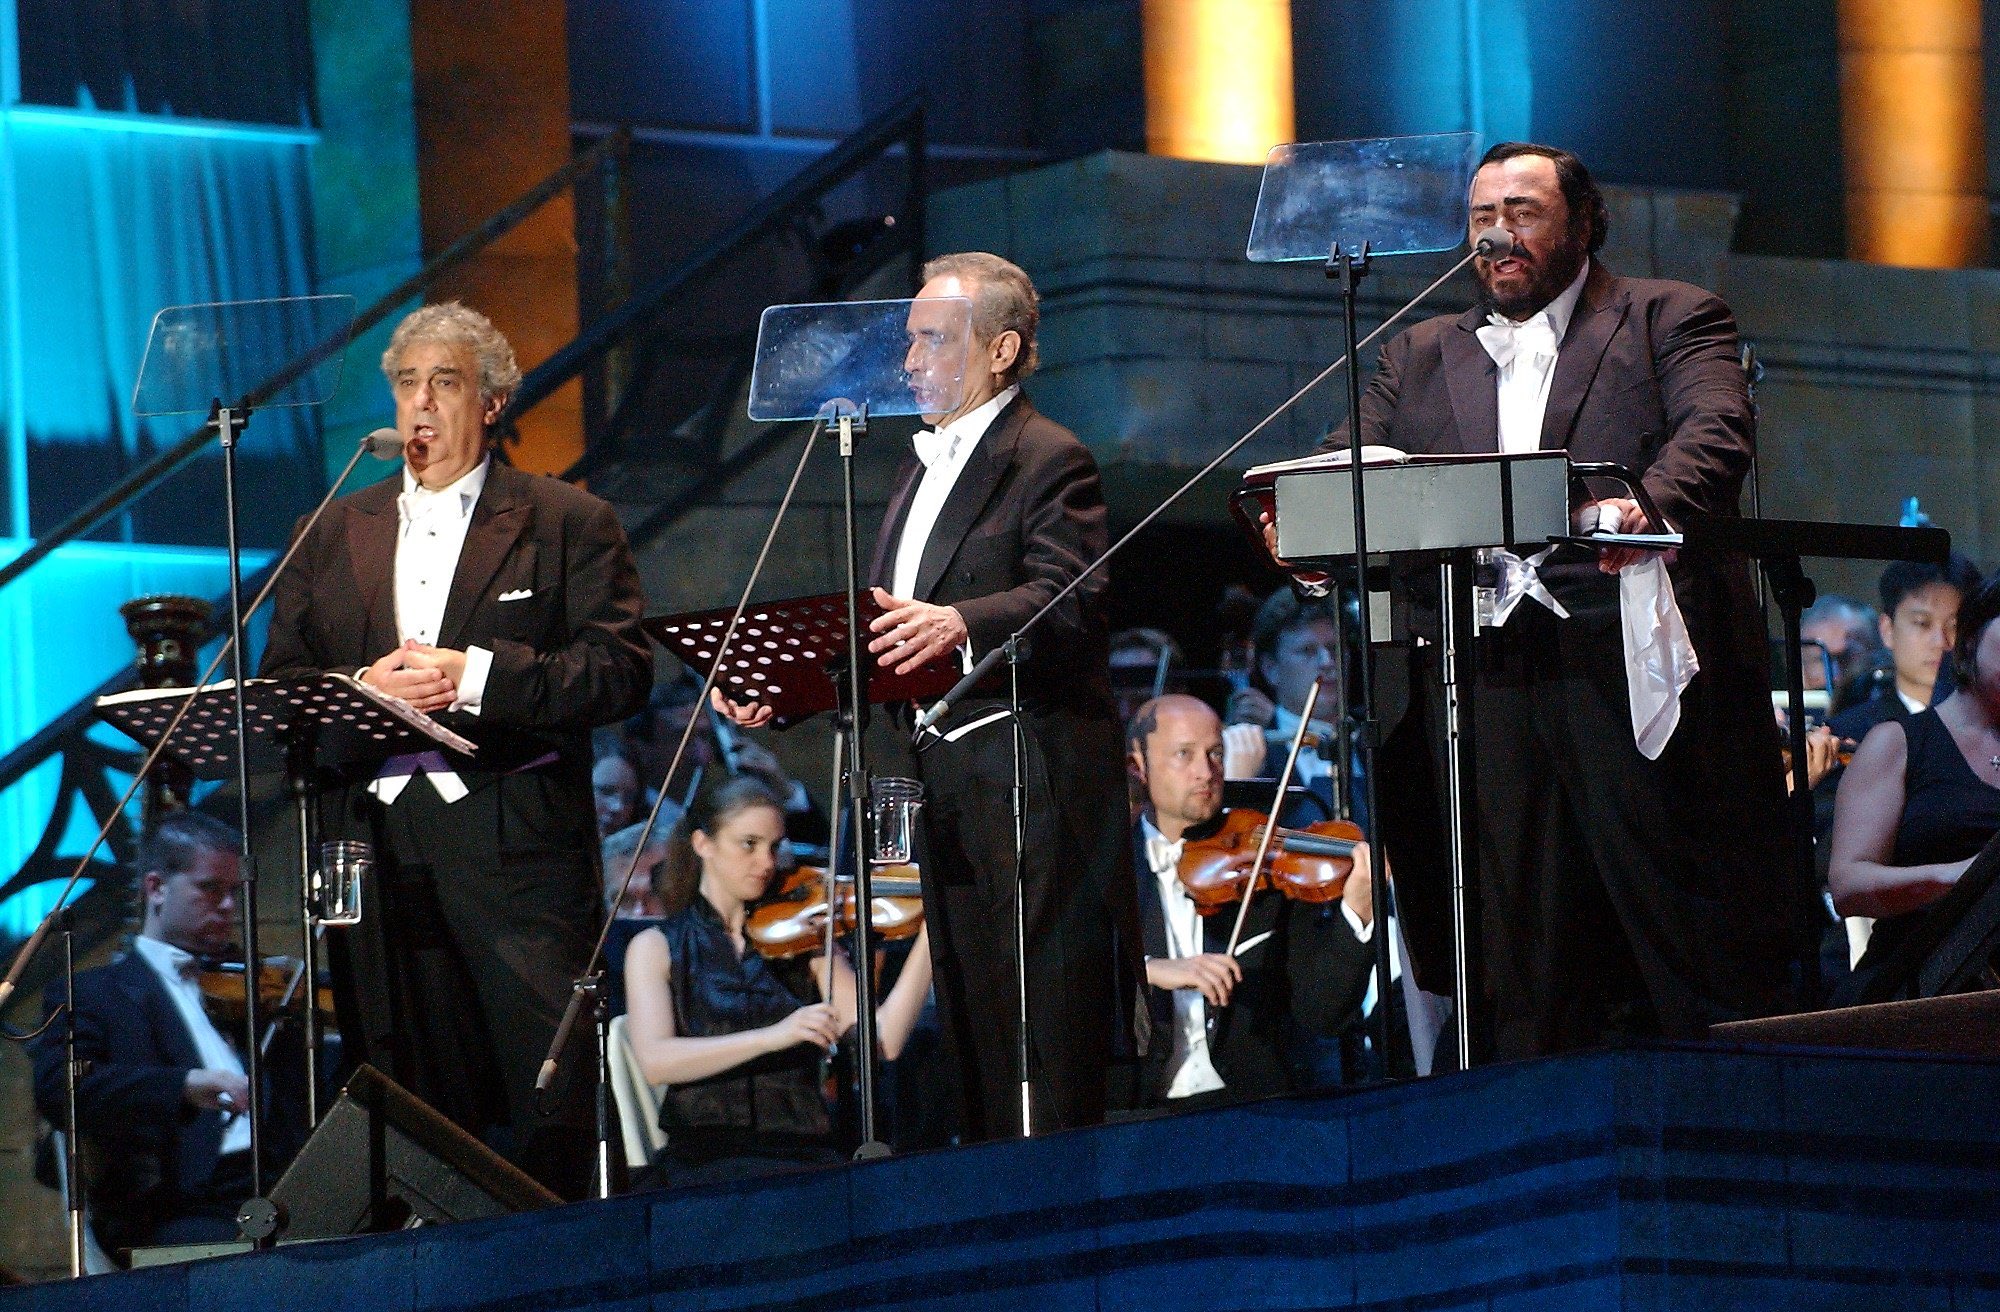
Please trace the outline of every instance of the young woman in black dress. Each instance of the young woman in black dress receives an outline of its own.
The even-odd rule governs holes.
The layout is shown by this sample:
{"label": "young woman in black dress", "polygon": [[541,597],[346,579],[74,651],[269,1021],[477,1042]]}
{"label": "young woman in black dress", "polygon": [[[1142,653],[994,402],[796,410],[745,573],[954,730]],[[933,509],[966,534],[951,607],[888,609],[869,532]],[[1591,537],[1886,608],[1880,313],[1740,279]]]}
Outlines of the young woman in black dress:
{"label": "young woman in black dress", "polygon": [[[675,868],[696,876],[694,893],[658,927],[637,935],[626,952],[625,975],[630,1046],[647,1081],[667,1085],[660,1115],[668,1146],[635,1187],[674,1185],[744,1177],[839,1160],[829,1111],[822,1093],[821,1056],[852,1029],[855,1018],[854,975],[845,957],[837,957],[830,978],[823,955],[793,971],[750,950],[744,930],[750,907],[771,888],[786,827],[780,800],[755,778],[737,777],[703,790],[674,832],[665,882],[671,885]],[[877,1011],[877,1037],[885,1060],[898,1056],[928,995],[931,974],[927,935],[921,932],[899,978]],[[684,899],[663,888],[669,907]]]}
{"label": "young woman in black dress", "polygon": [[1876,917],[1867,952],[1855,969],[1863,977],[1911,930],[1923,908],[1947,894],[2000,825],[2000,622],[2000,579],[1984,585],[1961,605],[1953,652],[1956,687],[1944,701],[1905,720],[1885,722],[1868,731],[1839,785],[1828,884],[1841,915]]}

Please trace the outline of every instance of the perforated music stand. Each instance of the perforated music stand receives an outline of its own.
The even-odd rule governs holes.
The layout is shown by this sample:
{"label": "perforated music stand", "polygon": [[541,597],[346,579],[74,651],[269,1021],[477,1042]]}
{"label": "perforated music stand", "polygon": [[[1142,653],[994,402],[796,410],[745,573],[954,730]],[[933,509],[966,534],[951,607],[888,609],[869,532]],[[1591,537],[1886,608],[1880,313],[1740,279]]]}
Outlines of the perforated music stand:
{"label": "perforated music stand", "polygon": [[[325,673],[309,678],[289,680],[251,679],[243,685],[243,736],[239,739],[234,681],[194,688],[140,690],[100,697],[95,705],[101,717],[150,750],[161,739],[184,703],[192,703],[165,752],[198,779],[213,780],[283,772],[296,809],[300,846],[304,977],[311,989],[318,978],[318,957],[312,910],[312,886],[318,853],[312,803],[320,771],[344,772],[379,763],[394,755],[443,748],[468,758],[476,753],[476,745],[401,701],[340,673]],[[306,1081],[309,1123],[318,1123],[318,1035],[316,1008],[305,1008]],[[255,961],[254,941],[245,941],[246,961]],[[239,742],[248,747],[248,760],[239,759]]]}
{"label": "perforated music stand", "polygon": [[[845,594],[829,593],[750,606],[744,613],[737,636],[717,673],[716,682],[733,701],[773,706],[775,723],[780,729],[839,707],[844,699],[841,685],[848,658]],[[728,608],[644,619],[641,628],[692,668],[708,669],[734,611]],[[925,700],[938,696],[956,682],[960,671],[950,658],[940,658],[905,676],[867,661],[866,694],[872,704]],[[884,612],[869,593],[860,599],[859,612],[863,628]]]}

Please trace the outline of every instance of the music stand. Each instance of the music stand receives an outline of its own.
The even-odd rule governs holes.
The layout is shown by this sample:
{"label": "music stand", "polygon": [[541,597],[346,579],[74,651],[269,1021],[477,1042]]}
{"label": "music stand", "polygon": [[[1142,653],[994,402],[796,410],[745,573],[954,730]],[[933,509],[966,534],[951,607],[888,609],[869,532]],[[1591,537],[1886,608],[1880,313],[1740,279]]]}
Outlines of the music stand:
{"label": "music stand", "polygon": [[[853,472],[855,437],[865,432],[870,415],[922,415],[935,421],[955,412],[963,396],[972,340],[972,302],[963,296],[902,300],[801,304],[769,307],[761,316],[747,412],[757,421],[820,420],[835,434],[841,459],[845,545],[845,592],[841,595],[844,645],[836,709],[836,750],[845,757],[856,906],[870,908],[868,784],[863,743],[873,664],[862,637],[862,595]],[[875,1029],[869,915],[856,916],[854,961],[861,1140],[858,1156],[883,1156],[888,1151],[874,1136]],[[783,655],[767,651],[752,660],[768,659]]]}
{"label": "music stand", "polygon": [[[318,1011],[310,1002],[319,975],[311,887],[317,849],[313,801],[319,774],[376,764],[396,754],[442,747],[467,757],[477,752],[474,744],[401,701],[340,673],[325,673],[295,680],[250,679],[243,686],[240,700],[234,680],[191,689],[137,690],[98,698],[98,715],[148,749],[158,743],[184,702],[192,703],[166,753],[201,781],[283,772],[296,809],[302,867],[303,976],[307,991],[305,1042],[308,1122],[318,1124]],[[246,972],[258,962],[251,943],[245,943]],[[235,722],[240,706],[244,735],[239,739]],[[261,1047],[259,1034],[252,1031],[251,1048]]]}
{"label": "music stand", "polygon": [[[845,705],[845,671],[849,655],[845,593],[827,593],[755,605],[745,609],[737,638],[723,658],[715,681],[728,698],[743,703],[757,702],[774,707],[773,725],[782,729]],[[707,668],[717,660],[719,643],[734,611],[726,608],[643,619],[642,630],[692,668]],[[870,661],[867,674],[867,698],[870,704],[920,700],[939,695],[957,681],[960,671],[950,658],[939,658],[904,676]],[[858,611],[863,628],[884,612],[870,593],[860,597]]]}
{"label": "music stand", "polygon": [[[1362,778],[1363,828],[1372,850],[1379,850],[1375,766],[1376,737],[1372,618],[1366,585],[1367,521],[1361,469],[1360,375],[1353,363],[1358,348],[1357,291],[1372,257],[1441,252],[1458,246],[1467,236],[1467,199],[1479,152],[1477,133],[1442,134],[1279,145],[1268,155],[1246,253],[1251,262],[1324,261],[1325,275],[1339,282],[1347,371],[1352,533],[1360,598],[1355,645],[1358,676],[1343,734],[1360,748],[1352,756]],[[1378,1000],[1390,997],[1391,961],[1387,934],[1377,934],[1374,942]],[[1378,1005],[1373,1035],[1379,1060],[1387,1061],[1389,1008]],[[1389,907],[1385,863],[1373,862],[1375,907]]]}
{"label": "music stand", "polygon": [[[256,867],[249,810],[249,734],[242,694],[245,672],[236,447],[251,414],[251,396],[270,408],[319,406],[338,386],[344,355],[321,349],[326,342],[347,342],[355,310],[352,296],[332,295],[174,306],[155,314],[131,405],[138,417],[207,413],[221,444],[230,607],[231,668],[237,757],[238,823],[241,831],[242,933],[247,962],[257,961]],[[246,1070],[248,1082],[253,1185],[257,1196],[262,1194],[263,1162],[259,1101],[258,1000],[255,988],[246,988]],[[309,358],[309,367],[294,369],[290,362]]]}

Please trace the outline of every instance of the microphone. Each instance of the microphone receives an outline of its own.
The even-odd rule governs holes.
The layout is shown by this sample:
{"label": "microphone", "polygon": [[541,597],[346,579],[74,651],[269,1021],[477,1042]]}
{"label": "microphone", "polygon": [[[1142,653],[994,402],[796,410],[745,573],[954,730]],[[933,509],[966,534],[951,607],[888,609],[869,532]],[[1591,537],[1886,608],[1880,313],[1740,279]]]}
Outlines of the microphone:
{"label": "microphone", "polygon": [[385,459],[395,459],[401,456],[406,439],[396,428],[384,427],[371,431],[364,440],[367,451],[378,458]]}
{"label": "microphone", "polygon": [[1515,242],[1509,231],[1496,225],[1480,231],[1474,239],[1473,245],[1477,254],[1489,260],[1502,258],[1513,253]]}

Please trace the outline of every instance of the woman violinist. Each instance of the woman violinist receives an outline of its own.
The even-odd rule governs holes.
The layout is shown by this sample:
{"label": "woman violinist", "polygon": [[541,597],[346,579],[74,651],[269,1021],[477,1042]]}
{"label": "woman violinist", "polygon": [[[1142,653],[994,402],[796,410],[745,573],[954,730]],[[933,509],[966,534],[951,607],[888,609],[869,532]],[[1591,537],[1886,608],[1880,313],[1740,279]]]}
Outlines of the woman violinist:
{"label": "woman violinist", "polygon": [[[820,1076],[821,1057],[855,1024],[854,977],[845,958],[837,958],[830,973],[823,955],[793,971],[750,950],[744,930],[750,907],[772,886],[786,829],[780,801],[762,782],[746,776],[703,787],[674,833],[661,884],[669,915],[662,925],[637,935],[626,952],[625,971],[629,1039],[646,1080],[666,1086],[660,1120],[669,1142],[639,1187],[741,1178],[840,1160]],[[898,1056],[928,995],[931,975],[927,936],[920,934],[900,977],[877,1011],[877,1033],[884,1058]]]}
{"label": "woman violinist", "polygon": [[1877,917],[1867,951],[1857,964],[1848,992],[1865,998],[1868,982],[1883,960],[1922,918],[1922,910],[1949,892],[2000,826],[2000,621],[2000,582],[1988,582],[1964,602],[1958,614],[1953,657],[1957,686],[1943,702],[1904,719],[1887,721],[1869,730],[1843,776],[1837,798],[1828,886],[1841,915]]}

